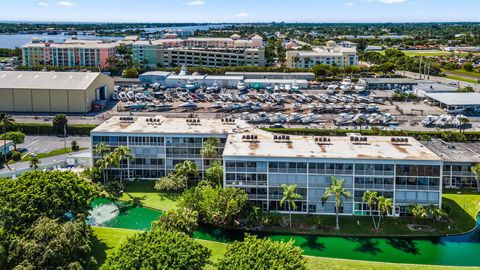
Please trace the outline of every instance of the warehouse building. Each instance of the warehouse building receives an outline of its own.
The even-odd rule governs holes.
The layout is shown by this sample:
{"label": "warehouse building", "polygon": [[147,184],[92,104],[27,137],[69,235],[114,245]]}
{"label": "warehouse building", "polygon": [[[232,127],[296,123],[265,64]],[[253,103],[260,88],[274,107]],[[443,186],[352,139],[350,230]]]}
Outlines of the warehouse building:
{"label": "warehouse building", "polygon": [[420,81],[421,82],[425,82],[426,81],[422,81],[402,78],[365,78],[363,79],[368,83],[367,90],[386,90],[409,91],[413,91],[414,87],[418,85]]}
{"label": "warehouse building", "polygon": [[289,79],[304,80],[311,81],[315,80],[315,74],[310,72],[295,72],[291,73],[279,72],[226,72],[225,75],[228,76],[242,76],[246,79]]}
{"label": "warehouse building", "polygon": [[417,203],[425,205],[441,205],[443,162],[441,158],[413,138],[385,137],[366,137],[354,134],[344,137],[321,137],[280,135],[259,130],[243,121],[234,119],[221,119],[169,118],[157,116],[155,117],[113,117],[91,131],[94,160],[100,158],[93,150],[98,143],[105,143],[114,147],[126,145],[132,148],[133,158],[125,160],[120,167],[114,167],[107,172],[112,175],[117,175],[121,172],[128,179],[148,179],[155,180],[173,171],[176,164],[186,160],[194,161],[201,172],[209,168],[209,162],[202,157],[201,150],[205,141],[211,137],[219,139],[219,159],[223,160],[224,174],[224,186],[245,189],[251,201],[261,206],[263,211],[275,211],[286,212],[287,209],[279,204],[282,196],[281,184],[294,184],[298,186],[297,192],[302,195],[302,199],[296,201],[298,208],[293,212],[312,214],[334,214],[334,201],[322,202],[322,196],[334,176],[345,180],[345,187],[354,197],[346,200],[340,212],[344,215],[369,215],[368,207],[361,199],[366,190],[376,191],[381,195],[393,200],[393,211],[390,215],[398,216],[407,213],[409,205]]}
{"label": "warehouse building", "polygon": [[454,114],[473,113],[477,114],[480,113],[480,93],[462,93],[454,92],[452,93],[426,93],[425,96],[433,105],[438,105],[442,108],[449,113]]}
{"label": "warehouse building", "polygon": [[114,86],[114,82],[112,78],[100,73],[78,72],[42,72],[20,71],[2,71],[0,74],[0,91],[1,95],[0,104],[0,111],[9,112],[43,112],[48,113],[52,112],[71,113],[83,113],[91,111],[93,102],[108,100],[113,92]]}

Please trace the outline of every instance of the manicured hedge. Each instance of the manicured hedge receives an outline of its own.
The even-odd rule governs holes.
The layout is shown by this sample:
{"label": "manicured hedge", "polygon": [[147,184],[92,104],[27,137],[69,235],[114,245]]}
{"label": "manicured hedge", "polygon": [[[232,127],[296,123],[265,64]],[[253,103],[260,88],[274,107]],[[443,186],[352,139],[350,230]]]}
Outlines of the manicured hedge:
{"label": "manicured hedge", "polygon": [[429,140],[432,138],[438,138],[447,141],[455,141],[459,142],[466,141],[480,141],[480,132],[467,132],[437,131],[417,131],[383,130],[375,129],[358,131],[360,130],[321,129],[299,128],[265,128],[264,130],[276,133],[280,133],[294,135],[326,136],[346,136],[347,133],[360,133],[366,136],[405,136],[414,137],[420,140]]}
{"label": "manicured hedge", "polygon": [[[44,123],[15,123],[13,127],[9,130],[21,131],[28,135],[57,135],[53,130],[53,125]],[[93,129],[98,125],[86,124],[72,124],[67,127],[67,135],[84,136],[89,136],[92,129]]]}

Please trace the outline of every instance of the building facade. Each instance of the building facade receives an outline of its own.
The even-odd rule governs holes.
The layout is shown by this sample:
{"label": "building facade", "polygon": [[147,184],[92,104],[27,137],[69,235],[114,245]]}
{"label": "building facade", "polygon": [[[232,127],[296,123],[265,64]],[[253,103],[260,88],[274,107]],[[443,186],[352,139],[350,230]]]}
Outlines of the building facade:
{"label": "building facade", "polygon": [[235,38],[199,38],[177,39],[165,39],[150,41],[141,41],[133,43],[133,58],[134,62],[151,67],[163,66],[161,67],[173,67],[182,65],[193,66],[219,67],[226,66],[265,66],[265,50],[263,46],[263,39],[258,36],[254,36],[249,39],[242,40]]}
{"label": "building facade", "polygon": [[[119,175],[121,169],[124,177],[130,179],[156,179],[173,171],[176,164],[186,160],[193,160],[202,173],[209,165],[209,161],[203,159],[200,152],[206,139],[214,137],[219,139],[219,156],[224,166],[224,186],[245,189],[251,201],[255,202],[265,211],[286,211],[287,209],[279,203],[282,197],[282,184],[296,184],[298,193],[302,195],[302,199],[297,202],[298,207],[295,213],[316,214],[334,214],[334,198],[322,203],[322,196],[334,177],[345,180],[345,188],[352,194],[352,198],[346,198],[340,213],[344,215],[368,215],[368,206],[361,201],[365,191],[376,191],[381,195],[392,199],[394,204],[392,215],[398,216],[408,213],[408,206],[417,203],[425,205],[441,205],[443,162],[438,156],[415,140],[411,138],[379,137],[363,137],[353,134],[346,137],[315,137],[278,135],[256,129],[240,120],[210,119],[181,119],[158,117],[151,118],[143,117],[113,117],[91,132],[93,148],[99,143],[105,143],[113,147],[120,145],[127,145],[132,148],[133,160],[124,160],[119,167],[110,169],[108,174]],[[101,158],[94,153],[94,161]]]}
{"label": "building facade", "polygon": [[70,67],[90,67],[95,66],[106,67],[108,66],[107,59],[116,55],[116,47],[121,43],[115,42],[106,43],[101,41],[79,40],[70,40],[63,43],[52,43],[36,40],[35,39],[30,42],[22,46],[22,57],[24,66],[47,66]]}
{"label": "building facade", "polygon": [[286,68],[311,68],[316,65],[322,64],[336,66],[340,67],[353,66],[358,66],[358,59],[357,52],[355,47],[347,47],[339,46],[334,43],[330,43],[324,47],[313,47],[311,51],[293,50],[287,51],[286,56]]}

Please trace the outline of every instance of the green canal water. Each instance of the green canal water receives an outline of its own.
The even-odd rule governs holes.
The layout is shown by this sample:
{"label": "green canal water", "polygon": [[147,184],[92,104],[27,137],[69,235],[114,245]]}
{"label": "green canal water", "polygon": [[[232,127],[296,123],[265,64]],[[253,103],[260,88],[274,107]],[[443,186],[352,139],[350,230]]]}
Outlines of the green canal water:
{"label": "green canal water", "polygon": [[[268,237],[276,241],[285,241],[294,240],[295,245],[303,249],[305,255],[323,257],[384,262],[418,264],[444,265],[455,266],[480,266],[480,239],[479,220],[477,220],[477,229],[470,233],[458,236],[454,236],[419,238],[384,238],[362,237],[337,237],[306,235],[297,235],[262,233],[254,233],[262,237]],[[120,207],[118,213],[114,218],[100,225],[106,227],[140,230],[150,230],[150,223],[160,217],[162,212],[153,209],[138,207]],[[203,226],[194,233],[195,238],[225,243],[243,239],[245,232],[236,230],[226,230],[211,226]],[[105,199],[96,199],[93,207],[101,207],[112,202]]]}

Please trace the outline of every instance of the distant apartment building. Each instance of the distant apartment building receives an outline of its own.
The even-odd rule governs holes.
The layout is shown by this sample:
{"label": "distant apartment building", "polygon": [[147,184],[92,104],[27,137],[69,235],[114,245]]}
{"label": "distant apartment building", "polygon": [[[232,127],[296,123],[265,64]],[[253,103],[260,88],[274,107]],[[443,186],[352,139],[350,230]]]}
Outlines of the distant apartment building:
{"label": "distant apartment building", "polygon": [[340,67],[353,66],[358,65],[358,58],[357,54],[356,47],[350,47],[340,46],[336,44],[332,41],[328,41],[327,46],[317,47],[313,47],[311,51],[301,50],[291,50],[287,51],[286,56],[286,68],[310,68],[316,65],[321,64],[336,66]]}
{"label": "distant apartment building", "polygon": [[68,40],[63,43],[52,43],[34,39],[22,47],[23,66],[53,66],[76,67],[83,66],[90,67],[97,66],[104,67],[108,66],[107,59],[112,56],[115,56],[116,48],[119,44],[118,42],[108,42],[84,40]]}
{"label": "distant apartment building", "polygon": [[175,38],[169,39],[162,39],[150,41],[141,41],[133,43],[133,58],[134,62],[151,67],[161,66],[168,67],[172,67],[181,65],[194,66],[219,67],[226,66],[265,66],[265,50],[263,46],[263,39],[257,35],[253,36],[249,39],[242,39],[237,35],[233,35],[229,38],[213,38],[193,37],[185,39],[179,39]]}

